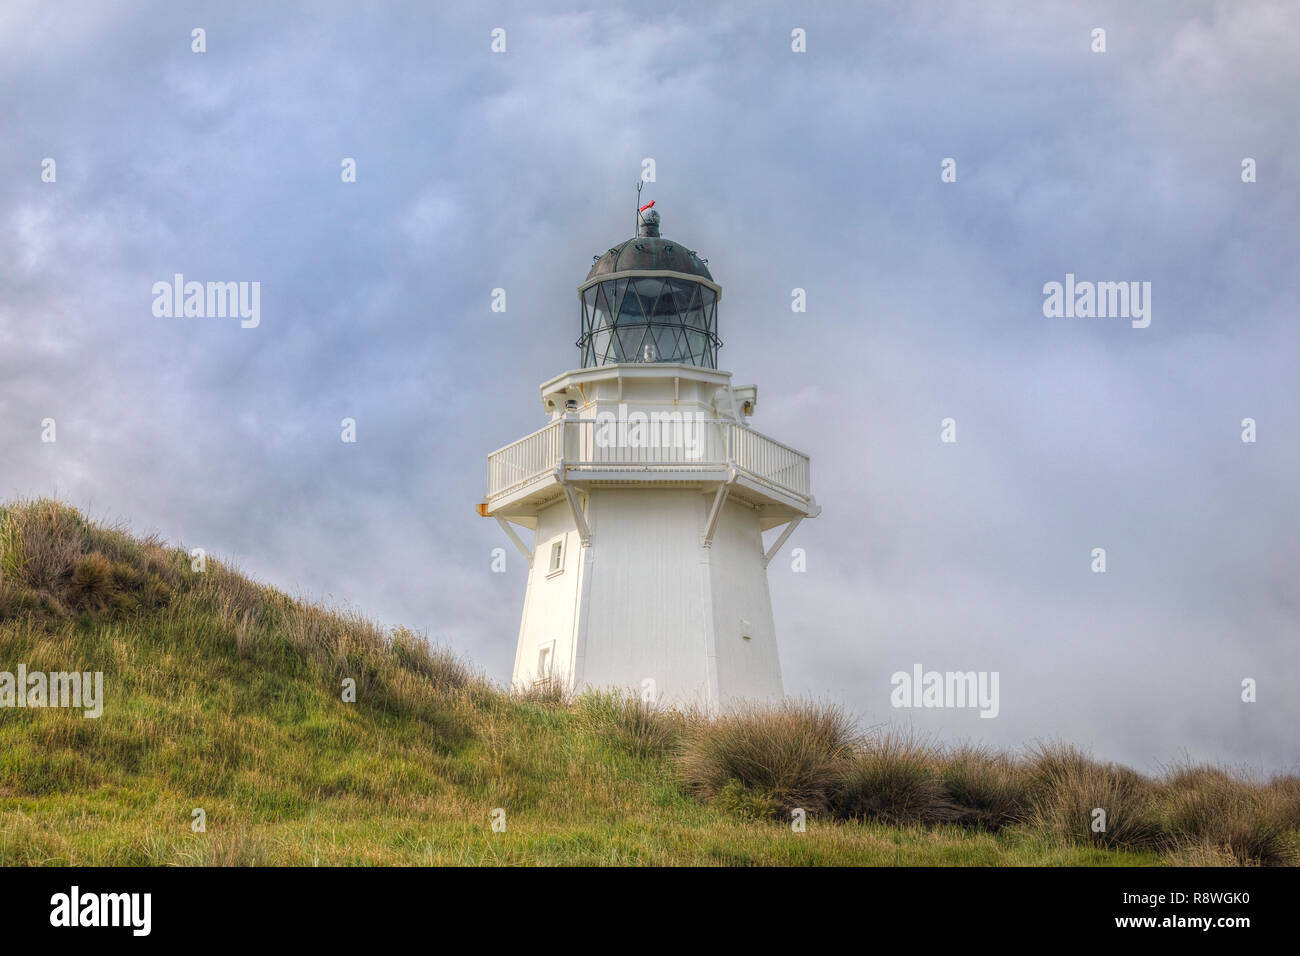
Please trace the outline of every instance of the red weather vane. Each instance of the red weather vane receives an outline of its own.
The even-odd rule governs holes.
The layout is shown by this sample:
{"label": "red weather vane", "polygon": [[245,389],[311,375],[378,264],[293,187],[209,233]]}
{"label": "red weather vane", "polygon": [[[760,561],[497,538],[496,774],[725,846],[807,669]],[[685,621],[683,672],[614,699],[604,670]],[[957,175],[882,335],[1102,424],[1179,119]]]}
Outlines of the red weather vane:
{"label": "red weather vane", "polygon": [[[653,207],[655,203],[653,200],[645,205],[639,205],[636,217],[636,228],[634,231],[634,235],[639,232],[641,225],[641,217],[643,213]],[[637,203],[639,203],[641,192],[645,184],[644,178],[637,181]]]}

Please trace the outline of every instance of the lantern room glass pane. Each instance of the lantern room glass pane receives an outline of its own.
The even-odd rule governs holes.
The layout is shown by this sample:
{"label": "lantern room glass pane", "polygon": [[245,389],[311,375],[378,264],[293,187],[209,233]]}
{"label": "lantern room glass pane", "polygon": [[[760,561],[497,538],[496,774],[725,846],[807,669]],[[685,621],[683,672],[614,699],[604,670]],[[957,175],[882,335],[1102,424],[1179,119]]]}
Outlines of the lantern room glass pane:
{"label": "lantern room glass pane", "polygon": [[716,352],[720,344],[716,334],[716,293],[697,282],[673,277],[635,276],[623,279],[599,281],[581,293],[582,325],[579,342],[584,367],[618,363],[678,363],[716,369]]}
{"label": "lantern room glass pane", "polygon": [[612,314],[617,315],[621,307],[623,296],[625,295],[629,279],[622,279],[603,283],[606,289],[607,298],[609,299]]}
{"label": "lantern room glass pane", "polygon": [[611,325],[610,311],[601,287],[598,285],[587,291],[592,295],[593,303],[591,307],[591,331],[596,331]]}
{"label": "lantern room glass pane", "polygon": [[662,285],[662,281],[658,279],[642,279],[632,280],[639,303],[639,312],[647,322],[655,316],[657,309],[657,302]]}
{"label": "lantern room glass pane", "polygon": [[689,328],[706,329],[706,322],[699,285],[695,285],[693,289],[684,294],[679,293],[678,300],[681,304],[683,324]]}
{"label": "lantern room glass pane", "polygon": [[[634,286],[630,280],[624,280],[623,288],[618,296],[618,308],[617,317],[620,325],[625,325],[635,323],[641,320],[642,311],[640,302]],[[609,286],[615,283],[604,283]]]}
{"label": "lantern room glass pane", "polygon": [[633,326],[619,329],[617,333],[619,361],[634,362],[640,361],[641,344],[645,331],[644,326]]}

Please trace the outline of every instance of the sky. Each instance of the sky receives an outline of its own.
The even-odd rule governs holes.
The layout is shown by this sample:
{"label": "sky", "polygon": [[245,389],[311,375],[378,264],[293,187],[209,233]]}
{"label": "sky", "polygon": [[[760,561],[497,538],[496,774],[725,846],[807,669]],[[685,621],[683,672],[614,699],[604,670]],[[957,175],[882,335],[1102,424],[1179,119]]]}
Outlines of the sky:
{"label": "sky", "polygon": [[[0,14],[0,499],[56,495],[98,517],[220,556],[275,587],[424,631],[503,683],[509,680],[527,570],[494,522],[477,517],[489,452],[544,425],[538,384],[579,364],[577,288],[595,255],[632,234],[636,183],[650,158],[664,235],[700,252],[722,289],[719,365],[760,390],[753,427],[810,454],[820,517],[802,524],[769,571],[786,692],[844,705],[868,727],[904,727],[937,740],[1015,747],[1057,737],[1149,772],[1187,758],[1263,773],[1300,772],[1300,387],[1297,383],[1300,188],[1300,5],[1285,2],[677,3],[74,3],[9,0]],[[891,707],[892,674],[924,670],[998,672],[1000,712]],[[154,315],[154,283],[187,280],[260,282],[260,321]],[[1077,280],[1150,283],[1151,321],[1044,315],[1044,284]],[[356,443],[341,442],[342,419],[356,421]],[[506,573],[490,570],[497,547],[507,548]],[[491,311],[495,288],[506,289],[506,312]]]}

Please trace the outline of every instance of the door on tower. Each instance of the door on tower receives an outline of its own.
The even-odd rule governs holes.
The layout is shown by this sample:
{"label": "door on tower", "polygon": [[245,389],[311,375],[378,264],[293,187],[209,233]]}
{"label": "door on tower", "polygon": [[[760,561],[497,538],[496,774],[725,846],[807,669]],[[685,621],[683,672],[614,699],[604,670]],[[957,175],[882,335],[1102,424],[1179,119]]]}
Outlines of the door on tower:
{"label": "door on tower", "polygon": [[554,660],[553,662],[555,642],[551,641],[539,647],[534,680],[535,686],[542,687],[548,686],[551,682]]}

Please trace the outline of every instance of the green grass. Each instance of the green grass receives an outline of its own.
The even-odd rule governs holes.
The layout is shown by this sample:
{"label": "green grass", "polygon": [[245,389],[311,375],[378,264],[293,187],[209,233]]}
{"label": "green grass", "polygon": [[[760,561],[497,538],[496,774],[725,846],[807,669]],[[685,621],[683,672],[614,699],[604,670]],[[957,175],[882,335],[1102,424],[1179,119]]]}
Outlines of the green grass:
{"label": "green grass", "polygon": [[[616,695],[527,699],[496,688],[407,631],[386,633],[361,617],[297,602],[211,561],[204,572],[193,571],[186,553],[90,523],[65,505],[41,500],[0,506],[0,671],[103,671],[106,702],[98,720],[64,709],[0,709],[0,865],[1133,865],[1290,859],[1300,793],[1293,780],[1264,789],[1202,771],[1215,787],[1198,800],[1197,777],[1186,767],[1176,784],[1136,783],[1111,767],[1109,789],[1143,794],[1137,818],[1159,815],[1163,794],[1185,840],[1109,847],[1071,830],[1077,798],[1052,797],[1051,780],[1087,776],[1088,762],[971,754],[958,757],[893,738],[881,749],[830,709],[800,703],[721,721],[657,711]],[[1220,834],[1217,815],[1267,803],[1270,817]],[[804,833],[786,822],[795,800],[812,808]],[[356,702],[341,699],[344,678],[357,681]],[[195,807],[206,812],[206,833],[190,827]],[[505,832],[491,829],[495,809],[505,810]]]}

